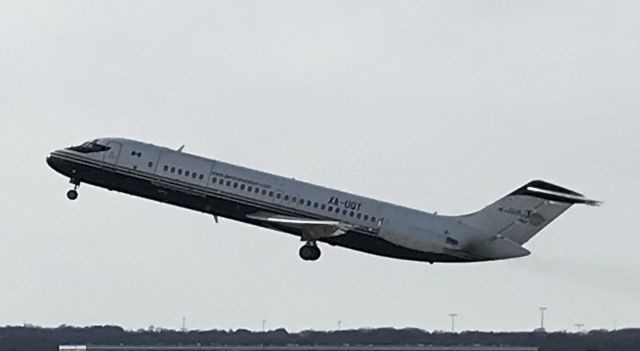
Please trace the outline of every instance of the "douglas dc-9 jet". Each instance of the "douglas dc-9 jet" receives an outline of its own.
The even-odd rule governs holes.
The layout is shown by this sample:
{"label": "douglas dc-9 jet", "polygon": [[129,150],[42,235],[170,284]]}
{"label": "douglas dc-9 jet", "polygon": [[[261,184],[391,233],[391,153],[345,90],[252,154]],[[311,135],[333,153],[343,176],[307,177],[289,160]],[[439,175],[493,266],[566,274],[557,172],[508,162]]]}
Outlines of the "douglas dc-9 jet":
{"label": "douglas dc-9 jet", "polygon": [[372,254],[400,259],[429,262],[468,262],[498,260],[525,256],[531,254],[523,245],[558,216],[574,204],[598,205],[599,201],[591,200],[578,193],[544,181],[535,179],[477,212],[458,216],[444,216],[421,211],[345,192],[186,153],[181,148],[177,150],[123,138],[103,138],[53,152],[46,159],[50,167],[67,177],[74,186],[67,194],[68,200],[78,199],[78,185],[85,183],[213,215],[216,221],[222,217],[284,232],[300,237],[304,244],[299,251],[300,258],[307,261],[315,261],[321,256],[319,242],[340,246]]}

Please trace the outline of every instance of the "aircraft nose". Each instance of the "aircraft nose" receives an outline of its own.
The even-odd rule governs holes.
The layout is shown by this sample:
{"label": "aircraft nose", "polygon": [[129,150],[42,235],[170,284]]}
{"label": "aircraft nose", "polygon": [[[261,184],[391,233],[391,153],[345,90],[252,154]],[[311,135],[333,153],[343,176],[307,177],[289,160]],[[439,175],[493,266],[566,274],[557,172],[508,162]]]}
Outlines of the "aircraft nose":
{"label": "aircraft nose", "polygon": [[55,168],[56,163],[54,159],[54,156],[50,155],[49,154],[46,158],[46,162],[49,167],[55,169],[56,167]]}
{"label": "aircraft nose", "polygon": [[58,172],[61,172],[62,165],[62,161],[52,153],[46,158],[46,162],[50,168],[51,168]]}

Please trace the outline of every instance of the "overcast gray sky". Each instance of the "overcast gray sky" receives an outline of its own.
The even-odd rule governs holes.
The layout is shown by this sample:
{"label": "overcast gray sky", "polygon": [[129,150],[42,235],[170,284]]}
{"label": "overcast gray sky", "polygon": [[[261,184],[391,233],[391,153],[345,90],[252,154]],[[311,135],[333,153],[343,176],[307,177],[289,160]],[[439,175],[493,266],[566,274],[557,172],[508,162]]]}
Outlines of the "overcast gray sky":
{"label": "overcast gray sky", "polygon": [[[2,146],[0,256],[0,324],[78,325],[117,324],[129,328],[156,326],[179,328],[184,315],[190,328],[259,328],[263,318],[269,327],[333,329],[340,319],[344,328],[388,326],[448,329],[448,312],[458,312],[460,329],[532,330],[538,323],[538,306],[548,306],[547,328],[573,330],[576,322],[593,328],[640,326],[640,233],[638,229],[640,125],[640,3],[633,1],[18,1],[0,0],[0,142]],[[302,262],[298,257],[299,240],[292,236],[225,220],[216,225],[209,216],[88,186],[81,187],[80,201],[71,203],[64,196],[69,184],[45,165],[45,156],[52,150],[101,136],[123,136],[174,147],[186,144],[187,151],[425,210],[453,214],[475,211],[532,179],[541,178],[606,201],[604,208],[574,207],[527,244],[533,255],[517,260],[477,264],[429,264],[392,260],[325,245],[318,263]]]}

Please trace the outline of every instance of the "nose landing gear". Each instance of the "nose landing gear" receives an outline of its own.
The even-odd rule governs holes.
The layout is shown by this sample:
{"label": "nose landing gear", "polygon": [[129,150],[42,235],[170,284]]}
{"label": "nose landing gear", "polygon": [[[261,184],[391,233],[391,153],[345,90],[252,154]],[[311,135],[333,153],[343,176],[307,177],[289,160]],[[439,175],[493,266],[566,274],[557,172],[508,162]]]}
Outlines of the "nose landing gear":
{"label": "nose landing gear", "polygon": [[77,190],[80,184],[79,180],[71,179],[70,183],[74,184],[74,188],[68,191],[66,195],[69,200],[76,200],[78,197],[78,192]]}
{"label": "nose landing gear", "polygon": [[69,200],[76,200],[78,196],[78,194],[77,190],[73,189],[71,190],[69,190],[66,195]]}
{"label": "nose landing gear", "polygon": [[315,261],[319,259],[321,255],[321,252],[314,241],[310,241],[300,248],[299,253],[300,256],[303,260],[308,261]]}

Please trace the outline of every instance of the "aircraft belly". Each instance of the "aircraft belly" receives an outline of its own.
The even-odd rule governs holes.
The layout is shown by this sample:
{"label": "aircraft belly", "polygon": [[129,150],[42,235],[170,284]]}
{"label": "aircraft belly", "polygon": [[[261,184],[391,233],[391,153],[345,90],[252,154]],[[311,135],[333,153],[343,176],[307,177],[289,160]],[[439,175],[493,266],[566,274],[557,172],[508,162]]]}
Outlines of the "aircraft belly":
{"label": "aircraft belly", "polygon": [[385,227],[381,230],[379,235],[384,239],[399,246],[411,249],[416,251],[440,254],[444,254],[444,249],[446,245],[446,237],[443,235],[439,235],[434,233],[428,232],[421,228],[396,221],[387,220],[385,223]]}
{"label": "aircraft belly", "polygon": [[368,253],[386,257],[416,261],[431,262],[466,262],[468,260],[442,253],[418,251],[397,245],[382,238],[354,232],[350,232],[345,235],[323,240],[328,243]]}

